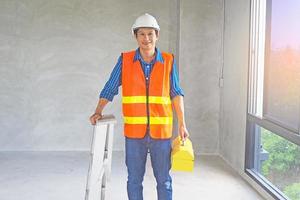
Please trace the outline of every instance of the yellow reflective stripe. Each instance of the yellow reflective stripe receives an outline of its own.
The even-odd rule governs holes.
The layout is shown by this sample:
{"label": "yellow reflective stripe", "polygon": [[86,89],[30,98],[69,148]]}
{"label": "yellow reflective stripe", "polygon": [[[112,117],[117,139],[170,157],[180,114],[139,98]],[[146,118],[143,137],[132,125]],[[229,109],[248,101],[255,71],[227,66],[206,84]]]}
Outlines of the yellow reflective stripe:
{"label": "yellow reflective stripe", "polygon": [[147,117],[124,117],[124,123],[127,124],[147,124]]}
{"label": "yellow reflective stripe", "polygon": [[[122,103],[126,104],[135,103],[146,103],[146,96],[123,96],[122,99]],[[171,101],[169,97],[150,96],[149,97],[149,103],[158,104],[171,104]]]}
{"label": "yellow reflective stripe", "polygon": [[163,97],[153,96],[149,96],[149,103],[164,104],[171,104],[171,102],[170,97]]}
{"label": "yellow reflective stripe", "polygon": [[150,117],[150,124],[172,124],[173,118],[171,117]]}
{"label": "yellow reflective stripe", "polygon": [[122,99],[122,103],[128,104],[129,103],[146,103],[146,96],[123,96]]}
{"label": "yellow reflective stripe", "polygon": [[[147,124],[147,117],[124,117],[124,123],[127,124]],[[172,124],[173,120],[173,118],[171,117],[150,117],[150,124]]]}

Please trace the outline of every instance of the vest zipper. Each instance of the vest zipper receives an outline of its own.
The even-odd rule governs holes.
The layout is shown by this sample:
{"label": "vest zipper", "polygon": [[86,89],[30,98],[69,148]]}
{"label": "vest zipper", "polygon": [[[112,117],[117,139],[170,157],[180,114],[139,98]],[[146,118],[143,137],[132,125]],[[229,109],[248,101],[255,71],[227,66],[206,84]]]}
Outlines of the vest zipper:
{"label": "vest zipper", "polygon": [[[150,118],[149,114],[150,116],[149,109],[149,89],[150,77],[151,71],[149,74],[148,81],[146,75],[143,69],[141,70],[143,70],[146,84],[146,107],[147,117],[147,121],[146,134],[149,134],[150,136]],[[142,67],[143,66],[141,61],[139,61],[140,63],[141,69]]]}
{"label": "vest zipper", "polygon": [[149,105],[149,86],[150,78],[149,76],[147,81],[147,77],[146,80],[146,98],[147,114],[147,133],[150,134],[150,120]]}

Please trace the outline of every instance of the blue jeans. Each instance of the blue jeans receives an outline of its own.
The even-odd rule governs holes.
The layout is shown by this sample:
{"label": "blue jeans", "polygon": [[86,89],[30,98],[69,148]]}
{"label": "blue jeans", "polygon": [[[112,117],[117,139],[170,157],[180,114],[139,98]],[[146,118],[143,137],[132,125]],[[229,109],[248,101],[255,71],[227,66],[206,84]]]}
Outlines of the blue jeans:
{"label": "blue jeans", "polygon": [[172,200],[172,181],[171,177],[169,173],[171,166],[170,156],[171,152],[171,139],[165,139],[162,140],[158,139],[152,139],[147,133],[144,138],[140,139],[125,138],[126,158],[126,163],[128,172],[127,191],[129,200],[143,200],[143,186],[142,184],[145,172],[145,168],[147,157],[148,151],[149,149],[153,171],[157,184],[157,194],[158,200]]}

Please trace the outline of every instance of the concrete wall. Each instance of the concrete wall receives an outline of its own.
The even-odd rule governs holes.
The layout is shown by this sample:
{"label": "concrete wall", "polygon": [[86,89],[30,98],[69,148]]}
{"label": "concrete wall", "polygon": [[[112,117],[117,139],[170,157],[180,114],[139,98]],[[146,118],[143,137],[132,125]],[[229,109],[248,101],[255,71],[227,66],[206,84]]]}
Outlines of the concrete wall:
{"label": "concrete wall", "polygon": [[[173,51],[176,47],[176,33],[173,26],[177,13],[172,11],[175,5],[169,0],[143,1],[139,0],[125,2],[121,0],[101,0],[81,1],[77,0],[29,1],[8,0],[0,2],[0,68],[1,72],[0,87],[0,128],[0,150],[88,150],[92,128],[88,120],[89,115],[93,112],[97,102],[99,92],[102,88],[122,51],[136,48],[136,43],[130,29],[136,17],[145,12],[149,12],[158,18],[161,28],[161,37],[158,46],[164,51]],[[105,112],[115,114],[119,122],[116,129],[115,149],[123,149],[122,125],[120,97],[117,97],[112,104],[108,106]]]}
{"label": "concrete wall", "polygon": [[[125,1],[117,0],[92,0],[88,1],[72,0],[55,0],[51,1],[41,0],[25,1],[9,0],[0,3],[0,102],[0,150],[88,150],[92,131],[88,118],[95,108],[98,99],[98,95],[108,78],[121,52],[127,50],[136,48],[136,43],[131,34],[130,29],[136,17],[145,12],[149,12],[157,17],[162,30],[158,45],[160,49],[174,53],[179,61],[181,83],[185,93],[185,99],[187,123],[197,153],[218,153],[219,125],[219,95],[218,80],[221,63],[222,48],[221,44],[222,28],[222,0],[213,1],[205,0],[198,1],[158,0],[151,1],[141,0]],[[118,121],[114,143],[114,150],[123,150],[123,138],[120,95],[105,109],[104,113],[112,113],[116,115]]]}
{"label": "concrete wall", "polygon": [[199,153],[218,154],[219,138],[219,116],[220,100],[219,77],[222,64],[222,56],[223,10],[223,0],[213,0],[215,1],[206,0],[197,1],[189,0],[181,1],[180,41],[180,67],[181,83],[185,91],[185,107],[188,127],[194,144],[195,151]]}
{"label": "concrete wall", "polygon": [[237,1],[231,0],[225,0],[225,21],[224,44],[224,68],[223,72],[224,82],[224,86],[221,91],[221,104],[220,139],[220,153],[235,169],[242,170],[244,169],[245,141],[246,127],[247,97],[248,63],[249,33],[250,7],[250,0]]}

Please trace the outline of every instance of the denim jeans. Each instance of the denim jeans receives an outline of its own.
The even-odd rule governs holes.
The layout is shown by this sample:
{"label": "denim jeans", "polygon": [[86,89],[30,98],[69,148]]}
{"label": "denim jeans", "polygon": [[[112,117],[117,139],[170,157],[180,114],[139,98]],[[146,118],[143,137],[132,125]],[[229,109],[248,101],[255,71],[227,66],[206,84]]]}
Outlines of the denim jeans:
{"label": "denim jeans", "polygon": [[128,196],[129,200],[143,200],[143,187],[142,183],[144,178],[146,161],[148,152],[149,151],[154,175],[157,183],[157,194],[158,200],[172,200],[172,181],[171,177],[169,173],[171,166],[170,156],[171,152],[171,139],[152,139],[147,133],[144,138],[140,139],[125,138],[126,158],[126,163],[128,172],[127,189]]}

